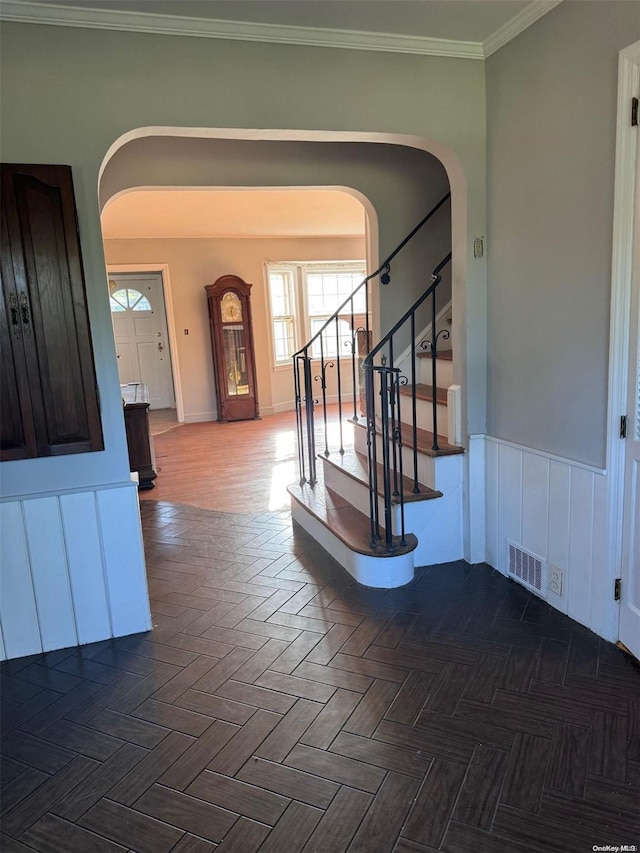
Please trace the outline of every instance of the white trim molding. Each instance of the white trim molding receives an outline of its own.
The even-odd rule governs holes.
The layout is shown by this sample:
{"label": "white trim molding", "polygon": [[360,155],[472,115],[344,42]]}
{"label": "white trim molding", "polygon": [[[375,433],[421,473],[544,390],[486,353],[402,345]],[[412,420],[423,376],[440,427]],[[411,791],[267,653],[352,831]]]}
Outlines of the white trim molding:
{"label": "white trim molding", "polygon": [[307,27],[240,21],[235,21],[108,9],[71,6],[22,0],[2,0],[0,7],[0,20],[60,26],[246,41],[437,56],[483,60],[556,6],[562,0],[534,0],[483,42],[445,39],[399,34],[341,29]]}
{"label": "white trim molding", "polygon": [[619,53],[614,200],[609,369],[608,439],[607,448],[609,530],[605,558],[611,584],[621,574],[622,554],[625,470],[625,442],[619,438],[620,416],[627,413],[629,372],[630,312],[632,288],[633,245],[635,208],[636,174],[640,129],[631,125],[631,98],[640,96],[640,40]]}
{"label": "white trim molding", "polygon": [[557,6],[563,0],[538,0],[538,2],[532,2],[520,12],[486,39],[483,44],[484,57],[487,58]]}

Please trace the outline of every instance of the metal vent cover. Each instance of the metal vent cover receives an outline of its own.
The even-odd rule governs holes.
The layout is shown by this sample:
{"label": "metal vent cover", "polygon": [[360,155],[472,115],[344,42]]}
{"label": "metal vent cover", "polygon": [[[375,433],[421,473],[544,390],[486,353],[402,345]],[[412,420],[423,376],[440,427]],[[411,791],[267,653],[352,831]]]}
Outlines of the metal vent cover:
{"label": "metal vent cover", "polygon": [[508,556],[508,574],[539,595],[544,595],[546,588],[546,579],[547,569],[545,560],[538,556],[525,550],[520,546],[507,540]]}

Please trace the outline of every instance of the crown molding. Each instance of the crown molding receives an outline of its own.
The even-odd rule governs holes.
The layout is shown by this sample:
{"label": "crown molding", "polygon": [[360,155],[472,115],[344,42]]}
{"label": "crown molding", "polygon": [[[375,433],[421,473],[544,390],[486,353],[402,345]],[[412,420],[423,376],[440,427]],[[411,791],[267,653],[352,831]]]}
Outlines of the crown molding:
{"label": "crown molding", "polygon": [[183,17],[151,13],[136,13],[117,10],[73,7],[34,2],[30,0],[3,0],[0,4],[0,20],[84,28],[142,32],[147,33],[299,45],[440,56],[473,59],[484,59],[482,43],[427,38],[393,34],[364,32],[338,29],[324,29],[245,22]]}
{"label": "crown molding", "polygon": [[153,13],[138,13],[119,10],[76,7],[38,2],[34,0],[1,0],[0,5],[0,21],[42,24],[59,26],[147,33],[335,48],[436,56],[481,60],[489,56],[560,3],[563,0],[535,0],[482,43],[383,33],[339,29],[317,28],[175,16]]}
{"label": "crown molding", "polygon": [[486,39],[483,44],[484,57],[487,58],[538,20],[558,5],[563,0],[535,0]]}

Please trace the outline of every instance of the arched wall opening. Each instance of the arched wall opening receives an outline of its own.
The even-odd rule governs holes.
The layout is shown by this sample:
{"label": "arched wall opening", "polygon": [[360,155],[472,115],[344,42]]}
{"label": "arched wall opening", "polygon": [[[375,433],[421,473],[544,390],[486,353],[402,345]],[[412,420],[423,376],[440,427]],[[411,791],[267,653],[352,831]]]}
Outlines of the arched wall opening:
{"label": "arched wall opening", "polygon": [[101,209],[123,193],[136,188],[201,187],[338,187],[360,199],[367,211],[366,256],[369,271],[376,268],[380,259],[386,257],[431,207],[451,188],[452,195],[451,218],[447,214],[399,257],[392,267],[392,283],[387,289],[374,289],[375,331],[385,331],[430,283],[430,271],[452,247],[454,258],[447,296],[452,299],[454,319],[453,338],[459,357],[456,381],[463,385],[464,363],[464,282],[466,278],[466,186],[457,158],[428,139],[387,134],[232,130],[228,129],[142,128],[124,135],[110,148],[100,170],[99,193]]}

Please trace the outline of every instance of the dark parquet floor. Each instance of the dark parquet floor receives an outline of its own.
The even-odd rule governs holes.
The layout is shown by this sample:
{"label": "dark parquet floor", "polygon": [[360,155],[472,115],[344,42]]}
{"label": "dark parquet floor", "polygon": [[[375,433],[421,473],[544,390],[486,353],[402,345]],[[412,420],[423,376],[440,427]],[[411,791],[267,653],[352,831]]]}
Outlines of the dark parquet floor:
{"label": "dark parquet floor", "polygon": [[154,626],[150,633],[10,662],[3,666],[2,852],[107,853],[130,850],[139,853],[312,853],[433,853],[585,853],[606,845],[637,845],[640,777],[639,679],[637,665],[617,650],[484,565],[453,564],[419,570],[411,586],[384,592],[358,587],[305,533],[292,530],[288,512],[237,515],[154,501],[142,503]]}

